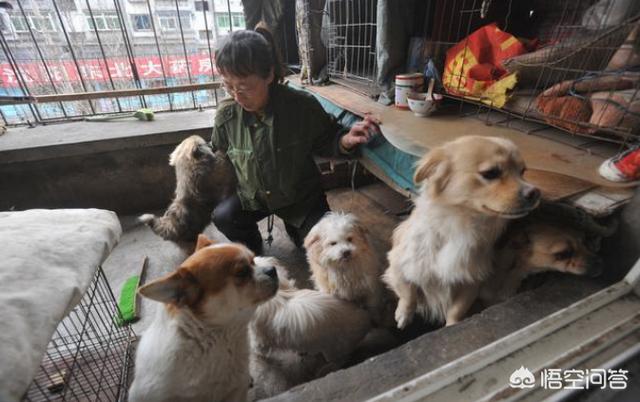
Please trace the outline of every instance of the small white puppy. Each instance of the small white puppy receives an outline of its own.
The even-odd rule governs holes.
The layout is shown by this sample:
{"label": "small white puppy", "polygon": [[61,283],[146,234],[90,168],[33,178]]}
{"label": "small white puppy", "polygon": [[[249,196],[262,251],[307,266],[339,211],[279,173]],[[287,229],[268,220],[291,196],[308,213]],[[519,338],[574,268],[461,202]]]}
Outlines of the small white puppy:
{"label": "small white puppy", "polygon": [[353,304],[316,290],[297,289],[292,281],[288,279],[287,271],[276,259],[267,257],[255,257],[256,266],[275,266],[280,280],[279,289],[275,297],[258,307],[251,325],[251,330],[256,351],[261,354],[267,354],[272,350],[291,350],[309,355],[322,354],[327,362],[339,365],[346,360],[370,329],[370,318],[367,312]]}
{"label": "small white puppy", "polygon": [[249,334],[248,327],[257,306],[274,295],[279,285],[275,267],[255,267],[252,252],[242,245],[233,243],[212,245],[206,237],[199,235],[195,253],[182,263],[176,271],[144,286],[139,289],[140,294],[164,304],[150,326],[143,334],[136,353],[135,376],[129,392],[129,402],[208,401],[245,401],[250,383],[249,367]]}
{"label": "small white puppy", "polygon": [[383,258],[372,247],[369,238],[368,230],[362,226],[354,215],[345,213],[331,212],[323,217],[311,230],[305,239],[304,245],[307,252],[307,257],[312,273],[312,279],[316,288],[322,292],[333,295],[341,299],[353,302],[366,309],[370,312],[374,321],[379,322],[383,313],[383,300],[385,290],[381,278],[384,269]]}

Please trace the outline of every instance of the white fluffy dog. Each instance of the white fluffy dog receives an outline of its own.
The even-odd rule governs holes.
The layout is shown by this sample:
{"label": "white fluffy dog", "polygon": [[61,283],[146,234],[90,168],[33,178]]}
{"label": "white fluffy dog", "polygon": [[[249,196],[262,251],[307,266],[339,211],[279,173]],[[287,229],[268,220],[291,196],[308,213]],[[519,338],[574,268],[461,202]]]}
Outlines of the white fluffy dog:
{"label": "white fluffy dog", "polygon": [[384,286],[381,280],[381,276],[384,268],[383,259],[371,246],[367,229],[362,226],[353,214],[330,212],[323,217],[312,229],[307,236],[304,243],[307,253],[307,257],[312,273],[312,279],[316,288],[322,292],[333,295],[341,299],[353,302],[368,310],[376,323],[381,320],[383,313]]}
{"label": "white fluffy dog", "polygon": [[370,328],[370,318],[367,312],[353,304],[315,290],[297,289],[289,278],[286,270],[275,258],[255,257],[256,266],[276,266],[280,280],[279,289],[275,297],[258,307],[251,325],[255,349],[258,353],[265,354],[272,350],[290,350],[307,354],[322,354],[326,361],[340,365],[347,358],[365,336]]}
{"label": "white fluffy dog", "polygon": [[480,284],[491,271],[494,244],[508,220],[524,216],[538,205],[540,194],[536,188],[523,180],[524,163],[515,145],[509,140],[493,137],[465,136],[430,151],[419,163],[413,180],[422,186],[411,215],[394,231],[392,248],[388,255],[390,265],[385,273],[384,280],[399,298],[395,316],[398,328],[405,327],[417,312],[429,320],[454,324],[462,319],[478,295]]}

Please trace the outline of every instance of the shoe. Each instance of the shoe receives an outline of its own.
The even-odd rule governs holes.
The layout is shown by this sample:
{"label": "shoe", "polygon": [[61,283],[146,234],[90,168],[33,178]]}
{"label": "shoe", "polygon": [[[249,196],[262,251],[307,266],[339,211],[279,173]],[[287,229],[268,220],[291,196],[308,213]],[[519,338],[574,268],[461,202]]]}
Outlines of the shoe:
{"label": "shoe", "polygon": [[599,169],[599,174],[604,178],[610,181],[617,182],[627,182],[640,180],[640,143],[627,150],[615,156],[610,158],[603,162]]}

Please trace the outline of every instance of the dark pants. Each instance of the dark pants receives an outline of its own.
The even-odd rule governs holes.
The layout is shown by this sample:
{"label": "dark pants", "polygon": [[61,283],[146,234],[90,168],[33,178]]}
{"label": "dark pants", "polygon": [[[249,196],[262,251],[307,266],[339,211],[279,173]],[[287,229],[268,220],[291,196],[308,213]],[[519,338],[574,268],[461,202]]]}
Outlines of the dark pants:
{"label": "dark pants", "polygon": [[[242,209],[241,202],[236,194],[220,203],[213,212],[213,221],[217,228],[231,241],[243,243],[258,255],[262,254],[263,248],[263,243],[261,235],[258,228],[257,222],[272,214],[265,211],[247,211]],[[321,219],[326,212],[331,211],[324,194],[314,202],[310,204],[309,213],[300,227],[295,227],[284,220],[286,232],[297,247],[301,247],[306,236],[314,225]]]}

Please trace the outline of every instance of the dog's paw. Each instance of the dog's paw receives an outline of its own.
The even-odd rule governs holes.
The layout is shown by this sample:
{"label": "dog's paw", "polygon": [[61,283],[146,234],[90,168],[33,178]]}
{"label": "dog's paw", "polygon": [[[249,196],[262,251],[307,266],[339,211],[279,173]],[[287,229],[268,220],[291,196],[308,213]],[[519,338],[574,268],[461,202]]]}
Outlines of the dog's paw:
{"label": "dog's paw", "polygon": [[148,224],[155,219],[155,215],[151,214],[142,214],[144,215],[140,215],[137,219],[137,221],[141,223]]}
{"label": "dog's paw", "polygon": [[397,325],[398,329],[403,329],[409,324],[413,321],[414,311],[403,307],[399,305],[395,312],[395,318]]}

